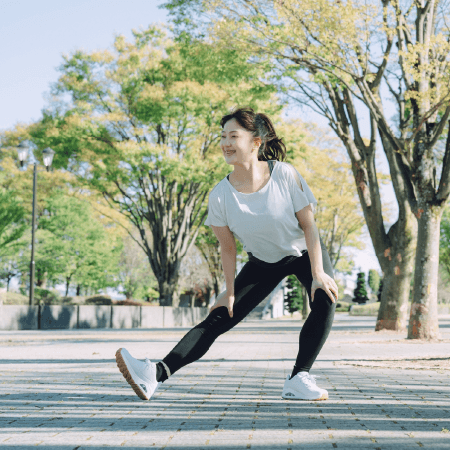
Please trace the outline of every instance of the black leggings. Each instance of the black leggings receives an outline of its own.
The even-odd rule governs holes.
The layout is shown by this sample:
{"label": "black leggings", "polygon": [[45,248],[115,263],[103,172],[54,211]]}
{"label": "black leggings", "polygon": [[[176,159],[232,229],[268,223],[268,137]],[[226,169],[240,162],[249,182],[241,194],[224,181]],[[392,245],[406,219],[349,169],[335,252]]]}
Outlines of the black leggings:
{"label": "black leggings", "polygon": [[[247,262],[234,280],[235,294],[235,302],[233,308],[233,318],[230,318],[227,307],[218,307],[210,313],[207,318],[189,331],[163,360],[173,374],[184,366],[201,358],[208,350],[217,337],[231,329],[248,315],[259,303],[265,299],[286,276],[294,274],[307,290],[310,303],[311,311],[301,330],[299,340],[299,350],[293,371],[292,376],[301,371],[309,372],[327,338],[331,328],[334,316],[335,306],[325,291],[320,288],[316,290],[314,302],[310,302],[311,296],[312,274],[309,256],[307,252],[300,256],[289,256],[273,264],[253,259]],[[327,250],[320,237],[324,272],[334,279],[334,274]]]}

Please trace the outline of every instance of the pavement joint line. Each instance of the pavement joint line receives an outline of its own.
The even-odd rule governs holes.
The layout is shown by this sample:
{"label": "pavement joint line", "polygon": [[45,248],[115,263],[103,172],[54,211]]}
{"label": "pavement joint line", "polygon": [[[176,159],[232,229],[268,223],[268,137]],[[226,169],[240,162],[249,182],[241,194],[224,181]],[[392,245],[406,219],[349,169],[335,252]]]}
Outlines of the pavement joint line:
{"label": "pavement joint line", "polygon": [[[207,448],[226,450],[241,448],[300,449],[345,449],[400,450],[404,448],[448,448],[450,423],[450,390],[446,365],[449,361],[450,345],[450,317],[440,320],[442,340],[434,342],[406,342],[403,335],[373,331],[375,319],[337,314],[331,333],[311,372],[321,376],[317,383],[329,391],[329,399],[324,402],[299,402],[281,399],[281,393],[286,375],[291,372],[298,349],[298,337],[302,324],[293,320],[248,321],[219,337],[202,359],[181,369],[166,381],[151,401],[145,402],[136,397],[115,366],[114,353],[122,345],[136,357],[160,361],[189,329],[103,330],[72,330],[0,332],[2,358],[0,376],[0,442],[9,448],[35,446],[71,450],[102,446],[114,448],[196,449]],[[420,363],[435,360],[444,367],[421,368]],[[400,364],[391,364],[396,357]]]}

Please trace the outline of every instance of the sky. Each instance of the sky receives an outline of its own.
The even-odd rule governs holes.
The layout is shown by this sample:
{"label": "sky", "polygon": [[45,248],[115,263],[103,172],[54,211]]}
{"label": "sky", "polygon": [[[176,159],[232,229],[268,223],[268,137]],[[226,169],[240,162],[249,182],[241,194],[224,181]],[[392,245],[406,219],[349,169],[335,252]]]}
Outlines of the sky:
{"label": "sky", "polygon": [[[158,22],[163,23],[168,21],[166,10],[156,8],[165,1],[159,0],[83,0],[73,1],[39,0],[1,0],[0,5],[0,43],[0,124],[0,130],[8,129],[19,123],[29,123],[40,118],[42,109],[47,103],[46,96],[49,92],[50,85],[58,79],[57,67],[62,63],[62,54],[68,54],[78,49],[89,51],[105,49],[111,46],[115,35],[122,34],[131,39],[131,30],[145,28],[151,23]],[[351,250],[357,267],[367,273],[371,269],[381,270],[368,235],[367,226],[364,226],[366,250]],[[287,117],[299,117],[304,120],[313,121],[322,126],[327,126],[326,122],[319,116],[305,109],[301,110],[294,105],[288,111]],[[383,202],[389,202],[396,218],[398,209],[391,185],[380,186]],[[377,167],[381,172],[388,173],[387,159],[379,148],[377,154]],[[369,134],[364,122],[362,126],[363,133]],[[356,270],[352,278],[356,280]]]}

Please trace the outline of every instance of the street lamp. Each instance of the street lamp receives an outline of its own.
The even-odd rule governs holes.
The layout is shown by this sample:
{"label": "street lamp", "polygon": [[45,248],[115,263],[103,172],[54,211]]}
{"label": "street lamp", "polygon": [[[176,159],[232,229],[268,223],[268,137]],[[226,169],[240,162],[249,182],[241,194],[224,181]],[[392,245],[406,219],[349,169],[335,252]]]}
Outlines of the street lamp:
{"label": "street lamp", "polygon": [[53,160],[53,159],[55,152],[50,148],[48,147],[43,150],[43,155],[44,165],[46,166],[47,172],[48,172]]}
{"label": "street lamp", "polygon": [[21,142],[18,146],[17,148],[19,160],[20,160],[21,167],[23,167],[24,163],[29,151],[29,147],[23,142]]}
{"label": "street lamp", "polygon": [[[37,175],[37,161],[34,157],[33,185],[32,215],[32,241],[30,269],[30,278],[29,301],[29,306],[33,305],[34,299],[34,289],[35,267],[34,255],[35,245],[36,212],[36,197]],[[17,146],[18,155],[20,162],[22,168],[29,152],[29,146],[24,141]],[[43,159],[48,172],[52,163],[55,152],[50,148],[43,149]]]}

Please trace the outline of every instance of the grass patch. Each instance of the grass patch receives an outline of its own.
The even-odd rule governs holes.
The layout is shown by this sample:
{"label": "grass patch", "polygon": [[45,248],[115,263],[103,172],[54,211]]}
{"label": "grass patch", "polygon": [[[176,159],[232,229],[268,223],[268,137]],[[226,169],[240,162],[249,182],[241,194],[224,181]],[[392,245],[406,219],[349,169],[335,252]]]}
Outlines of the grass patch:
{"label": "grass patch", "polygon": [[373,302],[375,303],[371,303],[360,305],[352,305],[352,307],[350,311],[349,312],[350,315],[357,316],[377,316],[380,305],[380,302]]}
{"label": "grass patch", "polygon": [[339,301],[336,304],[336,312],[348,312],[351,304],[347,302]]}
{"label": "grass patch", "polygon": [[1,294],[0,299],[4,301],[3,302],[4,305],[28,305],[29,303],[29,297],[15,292],[7,292],[2,295]]}

